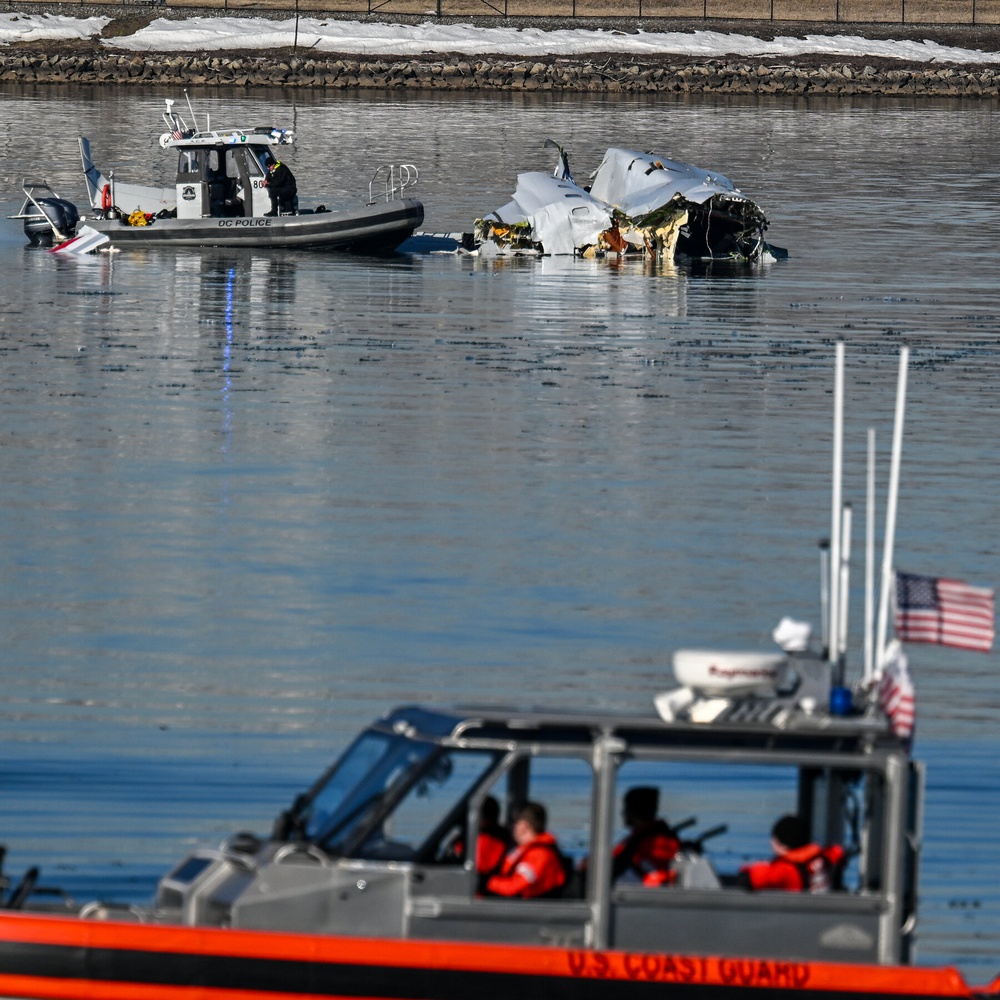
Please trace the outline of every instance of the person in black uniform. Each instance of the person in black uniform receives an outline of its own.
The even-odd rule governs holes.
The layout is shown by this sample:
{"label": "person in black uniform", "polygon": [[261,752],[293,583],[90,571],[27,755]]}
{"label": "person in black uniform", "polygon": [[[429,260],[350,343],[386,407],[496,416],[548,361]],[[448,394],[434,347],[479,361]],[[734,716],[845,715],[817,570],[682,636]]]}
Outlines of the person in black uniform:
{"label": "person in black uniform", "polygon": [[271,209],[266,215],[275,216],[281,213],[294,213],[297,188],[295,178],[288,166],[277,160],[268,165],[268,176],[265,182],[270,197]]}
{"label": "person in black uniform", "polygon": [[623,819],[630,833],[613,848],[612,877],[616,880],[627,873],[646,886],[672,885],[676,878],[674,859],[680,849],[680,843],[674,830],[662,819],[657,816],[659,801],[659,789],[644,786],[630,788],[623,799]]}

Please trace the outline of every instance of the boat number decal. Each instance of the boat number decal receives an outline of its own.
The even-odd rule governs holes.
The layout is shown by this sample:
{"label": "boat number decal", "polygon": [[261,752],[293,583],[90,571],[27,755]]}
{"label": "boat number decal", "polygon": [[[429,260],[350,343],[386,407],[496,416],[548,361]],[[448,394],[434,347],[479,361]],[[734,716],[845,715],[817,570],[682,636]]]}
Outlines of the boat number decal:
{"label": "boat number decal", "polygon": [[261,190],[265,188],[265,182],[259,179],[254,179],[252,182],[252,187],[256,190]]}
{"label": "boat number decal", "polygon": [[270,227],[272,219],[266,218],[230,218],[218,220],[218,226],[223,228],[228,227]]}
{"label": "boat number decal", "polygon": [[573,977],[658,982],[699,983],[794,989],[805,987],[810,977],[810,967],[807,963],[744,959],[730,959],[634,953],[569,951],[567,955],[570,973]]}

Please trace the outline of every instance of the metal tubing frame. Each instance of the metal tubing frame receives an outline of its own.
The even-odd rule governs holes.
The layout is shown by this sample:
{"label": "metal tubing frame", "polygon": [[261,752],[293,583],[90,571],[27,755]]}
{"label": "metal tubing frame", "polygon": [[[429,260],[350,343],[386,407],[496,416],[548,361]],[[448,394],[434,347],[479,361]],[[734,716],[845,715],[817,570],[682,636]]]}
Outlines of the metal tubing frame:
{"label": "metal tubing frame", "polygon": [[868,431],[866,510],[865,600],[864,666],[863,681],[867,686],[874,675],[874,649],[875,607],[874,575],[875,559],[875,453],[876,433],[874,428],[870,427]]}
{"label": "metal tubing frame", "polygon": [[890,473],[883,552],[875,666],[876,678],[881,675],[885,653],[888,624],[888,614],[892,586],[894,582],[894,542],[905,408],[909,348],[904,346],[900,353]]}
{"label": "metal tubing frame", "polygon": [[845,348],[843,340],[836,343],[835,370],[833,444],[830,559],[830,596],[828,634],[829,638],[828,659],[830,663],[837,664],[841,653],[839,646],[840,631],[839,626],[841,550],[842,507],[843,427],[844,366]]}

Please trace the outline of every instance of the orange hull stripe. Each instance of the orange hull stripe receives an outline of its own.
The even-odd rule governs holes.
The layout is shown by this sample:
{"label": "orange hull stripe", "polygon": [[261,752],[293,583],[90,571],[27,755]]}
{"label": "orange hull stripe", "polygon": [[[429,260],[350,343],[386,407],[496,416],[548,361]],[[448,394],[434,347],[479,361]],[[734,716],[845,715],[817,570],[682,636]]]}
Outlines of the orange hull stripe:
{"label": "orange hull stripe", "polygon": [[[0,995],[31,997],[40,1000],[260,1000],[263,995],[269,1000],[310,1000],[311,994],[267,992],[194,986],[165,986],[129,983],[112,983],[101,981],[70,979],[61,980],[26,976],[11,976],[0,974]],[[349,1000],[386,1000],[386,998],[352,996]],[[330,994],[325,994],[315,1000],[331,1000]]]}
{"label": "orange hull stripe", "polygon": [[[436,971],[502,973],[561,978],[708,986],[792,989],[938,997],[967,997],[977,994],[1000,994],[1000,981],[972,991],[955,968],[888,967],[868,965],[684,956],[613,951],[601,952],[533,946],[451,943],[343,937],[80,920],[76,918],[10,913],[0,915],[0,941],[75,948],[223,957]],[[46,992],[23,990],[24,995],[80,998],[93,996],[96,1000],[156,1000],[170,998],[243,1000],[244,996],[262,997],[263,993],[149,985],[121,987],[111,982],[43,980]],[[7,995],[18,995],[10,980],[0,972],[0,984]],[[278,998],[286,994],[266,992],[267,997]]]}

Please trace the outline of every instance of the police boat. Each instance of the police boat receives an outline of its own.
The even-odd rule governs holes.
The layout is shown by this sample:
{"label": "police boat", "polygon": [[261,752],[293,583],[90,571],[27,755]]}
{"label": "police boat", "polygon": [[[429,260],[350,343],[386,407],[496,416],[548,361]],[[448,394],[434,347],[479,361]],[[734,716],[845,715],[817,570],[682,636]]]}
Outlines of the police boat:
{"label": "police boat", "polygon": [[410,236],[423,220],[423,205],[409,194],[419,175],[412,164],[379,165],[369,183],[367,203],[350,209],[299,205],[297,195],[284,201],[275,215],[268,187],[269,168],[280,162],[281,152],[295,142],[294,130],[268,127],[211,128],[207,117],[204,130],[188,123],[167,99],[163,119],[168,129],[158,137],[161,148],[178,156],[175,185],[161,188],[117,181],[112,171],[107,177],[92,161],[89,139],[81,136],[79,143],[89,205],[85,215],[71,202],[58,196],[45,181],[24,181],[22,188],[25,198],[18,215],[30,244],[70,252],[137,247],[232,247],[341,250],[362,253],[389,253]]}
{"label": "police boat", "polygon": [[[819,642],[804,623],[784,620],[774,632],[775,649],[738,652],[706,647],[677,651],[671,659],[676,683],[639,712],[559,711],[505,707],[399,706],[371,723],[312,785],[295,795],[266,832],[237,832],[217,846],[196,848],[163,876],[148,906],[45,904],[20,883],[0,910],[0,997],[308,1000],[323,997],[395,1000],[570,1000],[771,1000],[899,998],[1000,998],[1000,981],[970,986],[956,968],[916,965],[924,776],[898,703],[883,701],[867,670],[853,686],[844,685],[848,530],[831,540]],[[805,872],[793,891],[762,891],[744,876],[787,816],[794,817],[810,844],[837,846],[839,862],[819,880]],[[560,867],[551,891],[531,892],[523,825],[528,803],[544,805],[547,861]],[[518,843],[495,869],[484,866],[478,840],[508,831]],[[639,850],[640,819],[670,850]],[[850,528],[835,488],[834,519]],[[507,894],[512,875],[521,877],[524,890]]]}

